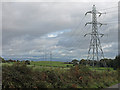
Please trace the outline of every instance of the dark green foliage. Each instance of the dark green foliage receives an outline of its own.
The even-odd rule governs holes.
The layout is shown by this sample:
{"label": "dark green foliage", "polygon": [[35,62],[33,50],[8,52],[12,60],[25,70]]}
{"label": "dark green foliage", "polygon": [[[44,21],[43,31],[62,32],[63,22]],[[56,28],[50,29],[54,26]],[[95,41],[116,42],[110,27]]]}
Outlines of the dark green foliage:
{"label": "dark green foliage", "polygon": [[5,62],[4,58],[0,57],[0,62],[6,63]]}
{"label": "dark green foliage", "polygon": [[93,62],[94,63],[94,66],[101,67],[111,67],[115,69],[116,70],[118,68],[120,68],[120,55],[119,55],[114,58],[116,59],[108,59],[106,58],[102,59],[99,61],[94,60],[94,62],[93,60],[89,60],[81,59],[79,63],[81,65],[86,65],[93,66]]}
{"label": "dark green foliage", "polygon": [[30,61],[28,60],[26,60],[25,63],[26,65],[30,65]]}
{"label": "dark green foliage", "polygon": [[73,61],[72,59],[73,66],[80,64],[78,63],[80,62],[76,59],[74,59]]}
{"label": "dark green foliage", "polygon": [[[7,65],[2,68],[3,70],[2,75],[3,73],[2,79],[3,77],[3,83],[2,81],[3,85],[3,89],[5,87],[14,87],[12,88],[16,87],[18,88],[25,87],[26,88],[31,86],[31,83],[29,83],[33,81],[30,74],[32,74],[31,68],[27,68],[27,66],[23,64],[21,64],[15,63],[17,64],[13,64],[12,66],[7,66]],[[18,82],[20,83],[17,83]]]}
{"label": "dark green foliage", "polygon": [[87,64],[87,60],[81,59],[79,63],[79,64],[86,65]]}
{"label": "dark green foliage", "polygon": [[118,69],[116,68],[120,69],[120,55],[119,55],[117,56],[116,56],[114,61],[113,64],[114,69]]}
{"label": "dark green foliage", "polygon": [[76,59],[72,60],[73,64],[75,62],[80,62]]}
{"label": "dark green foliage", "polygon": [[18,62],[19,63],[16,63],[11,66],[4,65],[2,69],[3,69],[2,75],[3,73],[2,86],[4,88],[90,88],[90,87],[94,88],[94,87],[98,88],[102,88],[110,85],[117,80],[117,73],[115,72],[105,71],[107,72],[100,72],[88,70],[90,69],[84,65],[77,65],[65,71],[61,71],[58,67],[58,69],[50,70],[40,71],[36,71],[29,67],[28,68],[24,62],[23,64]]}

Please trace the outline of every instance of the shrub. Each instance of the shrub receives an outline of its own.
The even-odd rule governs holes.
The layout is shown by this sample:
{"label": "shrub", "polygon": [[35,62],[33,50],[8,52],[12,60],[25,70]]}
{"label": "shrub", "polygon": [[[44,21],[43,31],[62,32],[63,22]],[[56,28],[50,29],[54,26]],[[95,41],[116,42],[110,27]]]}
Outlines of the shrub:
{"label": "shrub", "polygon": [[76,88],[80,87],[84,88],[95,87],[103,88],[103,87],[111,85],[114,81],[115,83],[117,79],[117,75],[115,71],[109,71],[101,72],[93,71],[89,70],[89,68],[85,66],[77,65],[67,70],[63,69],[61,70],[60,68],[54,69],[50,68],[49,70],[42,70],[40,71],[36,70],[32,70],[34,69],[29,67],[25,64],[20,63],[16,63],[11,66],[4,65],[2,69],[3,69],[2,75],[3,73],[2,86],[4,88]]}

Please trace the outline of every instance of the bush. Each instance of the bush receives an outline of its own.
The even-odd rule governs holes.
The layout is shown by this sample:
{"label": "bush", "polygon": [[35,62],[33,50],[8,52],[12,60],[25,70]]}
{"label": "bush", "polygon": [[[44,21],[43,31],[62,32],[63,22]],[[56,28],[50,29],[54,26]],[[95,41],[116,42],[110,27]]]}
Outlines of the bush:
{"label": "bush", "polygon": [[96,87],[103,88],[103,87],[111,85],[115,80],[116,83],[117,77],[117,76],[116,72],[112,71],[101,72],[93,71],[89,70],[89,68],[85,66],[77,65],[67,70],[63,69],[62,70],[59,68],[52,70],[41,70],[43,71],[34,70],[26,65],[27,64],[18,63],[16,63],[11,66],[4,65],[2,69],[3,69],[2,75],[3,73],[2,86],[4,88],[80,88],[78,87],[85,88]]}
{"label": "bush", "polygon": [[2,72],[3,70],[2,74],[3,74],[2,76],[3,80],[2,81],[3,85],[2,83],[3,86],[1,87],[5,88],[5,87],[9,88],[13,87],[11,88],[18,88],[25,87],[23,88],[27,87],[25,88],[31,87],[32,80],[33,81],[35,81],[31,78],[32,72],[31,70],[33,69],[27,67],[26,65],[22,64],[21,64],[16,63],[16,64],[11,65],[13,66],[6,66],[8,65],[4,66],[3,66],[2,70],[3,68]]}

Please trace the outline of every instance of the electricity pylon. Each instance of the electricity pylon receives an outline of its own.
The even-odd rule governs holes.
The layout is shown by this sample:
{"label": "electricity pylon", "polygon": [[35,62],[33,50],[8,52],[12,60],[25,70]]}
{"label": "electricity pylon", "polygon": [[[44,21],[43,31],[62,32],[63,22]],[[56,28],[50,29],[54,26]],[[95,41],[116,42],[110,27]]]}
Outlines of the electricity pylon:
{"label": "electricity pylon", "polygon": [[[90,11],[86,12],[85,16],[86,15],[89,13],[93,14],[92,15],[92,22],[88,22],[84,25],[86,26],[88,24],[92,24],[92,32],[84,35],[85,36],[89,34],[90,36],[91,34],[90,46],[89,47],[87,60],[91,60],[92,58],[93,62],[93,67],[94,65],[94,60],[99,60],[100,57],[103,57],[104,59],[104,54],[102,49],[100,41],[100,36],[101,38],[104,34],[99,33],[98,30],[98,26],[99,24],[101,28],[102,25],[106,25],[107,24],[103,24],[99,22],[97,22],[97,14],[99,14],[99,18],[102,14],[106,14],[107,13],[102,13],[97,11],[96,8],[95,4],[94,6],[93,4],[92,11]],[[91,51],[92,48],[92,53]]]}
{"label": "electricity pylon", "polygon": [[50,61],[52,61],[52,51],[50,51]]}

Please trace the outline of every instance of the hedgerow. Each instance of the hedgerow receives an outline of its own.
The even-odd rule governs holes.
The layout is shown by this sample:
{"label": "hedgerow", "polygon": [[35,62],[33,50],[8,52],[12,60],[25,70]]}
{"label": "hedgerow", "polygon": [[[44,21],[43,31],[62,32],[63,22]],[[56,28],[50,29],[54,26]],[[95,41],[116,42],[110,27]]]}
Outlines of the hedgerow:
{"label": "hedgerow", "polygon": [[32,67],[29,67],[24,64],[16,63],[11,66],[5,65],[1,68],[3,69],[2,72],[2,87],[5,88],[102,88],[107,87],[113,84],[113,83],[117,83],[117,72],[109,71],[103,71],[101,72],[89,70],[90,69],[85,66],[83,66],[77,65],[65,71],[61,71],[60,69],[48,70],[43,71],[33,70]]}

